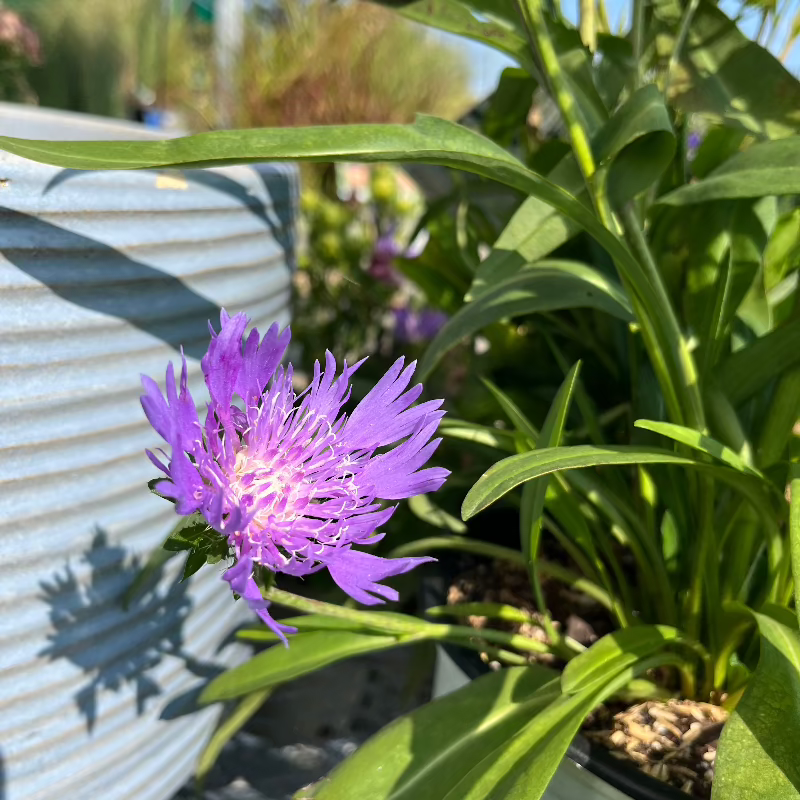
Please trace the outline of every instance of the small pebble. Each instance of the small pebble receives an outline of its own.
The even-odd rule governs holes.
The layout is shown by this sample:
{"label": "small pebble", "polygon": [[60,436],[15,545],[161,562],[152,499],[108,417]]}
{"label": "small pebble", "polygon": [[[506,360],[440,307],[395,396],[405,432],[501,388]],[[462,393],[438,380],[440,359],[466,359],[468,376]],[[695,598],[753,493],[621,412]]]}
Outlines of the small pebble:
{"label": "small pebble", "polygon": [[668,766],[663,763],[656,763],[651,765],[651,770],[650,774],[655,778],[666,783],[669,779],[670,773]]}
{"label": "small pebble", "polygon": [[610,741],[617,747],[621,747],[625,745],[627,741],[627,736],[623,731],[617,730],[612,733],[610,737]]}

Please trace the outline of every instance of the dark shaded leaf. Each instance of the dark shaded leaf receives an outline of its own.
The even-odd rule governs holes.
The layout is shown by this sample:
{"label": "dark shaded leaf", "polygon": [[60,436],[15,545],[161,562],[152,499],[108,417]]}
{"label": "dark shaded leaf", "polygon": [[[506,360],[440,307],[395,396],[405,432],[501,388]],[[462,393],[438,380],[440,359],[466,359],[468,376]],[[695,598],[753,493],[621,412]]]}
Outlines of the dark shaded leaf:
{"label": "dark shaded leaf", "polygon": [[800,714],[797,707],[800,694],[800,637],[796,631],[765,615],[755,614],[761,636],[761,654],[757,668],[749,681],[745,692],[726,724],[720,742],[715,769],[714,800],[797,800],[800,796],[800,762],[797,758],[796,744],[800,739]]}
{"label": "dark shaded leaf", "polygon": [[[702,0],[693,19],[678,69],[671,82],[670,99],[681,111],[700,114],[712,122],[738,126],[757,135],[773,138],[788,136],[800,130],[800,85],[795,77],[767,50],[746,37],[732,20],[710,0]],[[671,52],[675,42],[664,37],[666,52]],[[659,3],[653,7],[659,12]]]}
{"label": "dark shaded leaf", "polygon": [[723,199],[754,198],[770,195],[800,194],[800,135],[783,139],[759,143],[733,156],[703,179],[679,188],[659,198],[657,202],[669,205],[691,204]]}
{"label": "dark shaded leaf", "polygon": [[447,322],[430,344],[420,366],[421,378],[429,373],[445,353],[462,339],[475,333],[491,323],[521,315],[568,308],[592,307],[627,321],[633,318],[627,297],[619,284],[594,268],[579,262],[555,261],[541,261],[498,283],[465,306]]}

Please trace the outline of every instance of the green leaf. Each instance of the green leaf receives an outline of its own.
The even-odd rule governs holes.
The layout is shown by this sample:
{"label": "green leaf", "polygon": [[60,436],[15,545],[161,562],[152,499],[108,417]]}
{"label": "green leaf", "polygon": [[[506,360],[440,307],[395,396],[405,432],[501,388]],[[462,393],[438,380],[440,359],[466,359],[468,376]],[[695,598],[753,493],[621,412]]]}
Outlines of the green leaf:
{"label": "green leaf", "polygon": [[[537,197],[529,197],[522,204],[501,234],[487,258],[480,263],[471,286],[464,300],[471,301],[503,280],[514,275],[527,265],[542,259],[579,232],[580,226]],[[571,163],[580,179],[574,160],[570,159]]]}
{"label": "green leaf", "polygon": [[576,446],[549,448],[510,456],[496,463],[475,483],[466,496],[462,506],[462,519],[467,520],[522,483],[559,471],[589,467],[638,464],[668,464],[687,467],[705,472],[748,493],[749,497],[763,508],[762,481],[726,468],[701,462],[664,450],[631,446],[610,446],[578,445]]}
{"label": "green leaf", "polygon": [[788,195],[800,193],[800,136],[792,136],[788,138],[755,144],[729,159],[703,179],[683,186],[659,198],[658,203],[669,205],[680,205],[707,202],[720,199],[755,198],[770,195]]}
{"label": "green leaf", "polygon": [[[549,483],[549,478],[525,485],[523,492],[520,515],[520,527],[522,551],[527,556],[529,572],[536,591],[540,611],[545,613],[544,599],[538,584],[535,565],[539,555],[539,548],[545,500]],[[545,419],[537,444],[541,448],[552,448],[560,445],[578,378],[581,362],[576,362],[570,369],[555,396]]]}
{"label": "green leaf", "polygon": [[577,29],[554,19],[549,15],[544,18],[563,73],[570,90],[580,117],[587,132],[591,138],[608,121],[608,112],[595,85],[591,54],[583,43]]}
{"label": "green leaf", "polygon": [[481,377],[481,381],[492,394],[509,420],[517,431],[524,436],[534,445],[538,439],[540,434],[512,399],[490,381]]}
{"label": "green leaf", "polygon": [[465,533],[468,529],[463,522],[434,504],[429,495],[423,494],[409,498],[408,505],[413,514],[423,521],[435,527],[459,534]]}
{"label": "green leaf", "polygon": [[789,486],[790,500],[789,534],[790,552],[795,601],[795,614],[800,622],[800,465],[793,462],[790,466],[790,482]]}
{"label": "green leaf", "polygon": [[477,41],[504,53],[532,74],[536,74],[536,67],[531,57],[529,43],[512,25],[496,16],[479,18],[468,5],[452,0],[418,0],[414,2],[399,6],[393,2],[384,3],[394,8],[403,16],[416,22]]}
{"label": "green leaf", "polygon": [[163,544],[165,550],[174,552],[191,549],[210,535],[218,536],[209,526],[203,515],[199,511],[187,516],[181,517]]}
{"label": "green leaf", "polygon": [[675,138],[667,109],[660,92],[655,84],[648,84],[635,91],[617,111],[595,138],[592,144],[598,163],[609,167],[608,185],[609,195],[615,204],[622,205],[655,183],[672,161],[676,147]]}
{"label": "green leaf", "polygon": [[587,206],[547,179],[529,170],[503,148],[463,126],[425,115],[419,115],[413,125],[380,124],[316,126],[300,128],[283,128],[219,131],[160,141],[51,142],[0,137],[0,148],[36,161],[77,169],[147,169],[173,167],[196,168],[267,161],[296,160],[319,161],[344,160],[365,162],[406,161],[448,166],[498,181],[527,194],[538,196],[582,226],[602,244],[617,261],[620,269],[629,274],[643,293],[647,291],[641,268],[622,241],[604,226]]}
{"label": "green leaf", "polygon": [[425,378],[446,352],[462,339],[475,333],[487,325],[505,318],[526,314],[570,308],[589,307],[604,311],[626,321],[633,319],[629,301],[620,285],[593,267],[574,261],[542,261],[519,273],[495,284],[492,288],[464,307],[448,321],[430,344],[420,366],[420,376]]}
{"label": "green leaf", "polygon": [[[685,341],[672,316],[664,313],[664,299],[622,239],[600,221],[591,209],[547,179],[531,171],[501,147],[462,126],[420,115],[413,125],[358,125],[213,132],[156,142],[47,142],[0,137],[0,147],[16,154],[55,165],[81,169],[138,169],[172,167],[207,167],[263,161],[298,160],[318,161],[345,160],[368,162],[409,161],[447,166],[478,174],[540,198],[582,226],[608,252],[642,309],[638,322],[645,328],[647,346],[672,412],[678,421],[696,412],[699,399],[690,356]],[[590,290],[581,305],[590,306],[598,302],[596,292]],[[547,306],[552,309],[565,307],[551,299]],[[620,303],[611,304],[620,314]]]}
{"label": "green leaf", "polygon": [[510,67],[503,70],[496,89],[487,102],[488,106],[483,117],[483,131],[486,136],[505,147],[510,147],[518,138],[527,137],[526,121],[533,102],[533,94],[537,84],[527,71],[517,68]]}
{"label": "green leaf", "polygon": [[726,724],[721,737],[715,770],[714,793],[715,800],[797,800],[800,796],[800,762],[797,758],[796,744],[800,739],[800,637],[796,631],[765,615],[755,614],[761,636],[761,653],[758,665],[748,684],[745,692]]}
{"label": "green leaf", "polygon": [[717,367],[716,375],[721,387],[734,406],[739,405],[766,387],[774,379],[796,364],[800,363],[800,320],[792,320],[731,355]]}
{"label": "green leaf", "polygon": [[[295,617],[281,619],[281,623],[296,627],[301,631],[328,630],[352,630],[363,631],[367,630],[368,626],[358,624],[351,620],[315,614],[307,614]],[[280,641],[280,637],[264,625],[260,626],[241,630],[236,633],[238,639],[250,641]]]}
{"label": "green leaf", "polygon": [[539,667],[513,668],[486,675],[448,696],[439,699],[398,720],[381,731],[316,787],[313,796],[317,800],[537,800],[542,796],[585,717],[599,703],[621,689],[643,671],[663,665],[684,663],[673,654],[659,654],[630,665],[624,658],[619,661],[619,668],[598,690],[587,690],[571,696],[560,694],[557,678],[551,680],[549,671]]}
{"label": "green leaf", "polygon": [[[670,162],[676,148],[669,117],[660,94],[655,86],[650,85],[638,90],[598,132],[592,143],[598,161],[609,168],[609,188],[616,203],[624,203],[649,186],[658,178]],[[574,236],[580,229],[575,222],[536,197],[530,197],[519,208],[496,242],[491,253],[479,266],[466,300],[472,300],[504,278],[541,259]],[[583,178],[571,153],[561,161],[547,178],[579,198],[585,196]]]}
{"label": "green leaf", "polygon": [[291,648],[278,644],[255,656],[246,663],[227,671],[213,680],[205,689],[199,699],[204,704],[233,699],[253,692],[270,688],[353,656],[405,644],[406,640],[397,636],[377,635],[347,631],[313,631],[292,636]]}
{"label": "green leaf", "polygon": [[602,637],[583,652],[568,662],[562,673],[561,680],[562,691],[566,694],[573,694],[584,691],[594,691],[606,684],[622,669],[629,667],[641,660],[662,650],[668,645],[683,642],[683,636],[678,629],[662,625],[638,626],[616,631]]}
{"label": "green leaf", "polygon": [[800,209],[795,209],[780,217],[764,251],[765,284],[767,291],[771,290],[792,271],[800,267]]}
{"label": "green leaf", "polygon": [[468,422],[454,418],[445,417],[441,420],[437,433],[443,437],[470,442],[492,448],[509,452],[516,452],[516,437],[512,432]]}
{"label": "green leaf", "polygon": [[481,677],[462,688],[432,702],[393,722],[370,739],[329,776],[314,795],[316,800],[442,800],[473,765],[507,745],[529,721],[532,716],[545,707],[558,695],[558,680],[554,673],[541,667],[511,667]]}
{"label": "green leaf", "polygon": [[764,477],[759,471],[750,465],[737,453],[713,438],[700,433],[692,429],[670,423],[647,420],[638,420],[633,424],[639,428],[657,433],[705,453],[744,473],[762,478]]}
{"label": "green leaf", "polygon": [[[718,350],[729,342],[731,324],[736,316],[745,321],[752,330],[763,333],[771,326],[771,316],[764,290],[764,278],[758,278],[762,263],[762,257],[768,238],[764,209],[777,201],[774,197],[764,197],[754,202],[743,200],[733,202],[733,209],[729,223],[730,246],[729,259],[725,282],[721,286],[723,297],[717,304],[720,310],[713,333]],[[760,330],[756,318],[762,326]]]}
{"label": "green leaf", "polygon": [[621,671],[596,691],[588,690],[571,696],[561,695],[533,717],[529,724],[495,752],[477,762],[445,796],[443,800],[538,800],[546,791],[568,748],[589,712],[605,699],[621,689],[641,670],[679,661],[673,654],[661,654]]}
{"label": "green leaf", "polygon": [[197,572],[206,564],[207,556],[205,552],[193,550],[187,556],[181,580],[182,581],[186,580]]}
{"label": "green leaf", "polygon": [[228,717],[218,726],[198,760],[195,773],[195,781],[199,792],[201,792],[207,777],[217,760],[223,748],[262,706],[272,692],[269,688],[245,696]]}
{"label": "green leaf", "polygon": [[[709,0],[703,0],[694,15],[677,69],[670,84],[670,100],[680,111],[699,114],[712,123],[738,126],[759,136],[774,138],[787,136],[800,129],[800,83],[769,51],[747,38],[727,16]],[[665,49],[670,53],[675,42],[664,37]],[[658,14],[659,7],[657,3],[654,8]]]}
{"label": "green leaf", "polygon": [[747,133],[741,130],[718,126],[711,128],[707,131],[698,148],[696,155],[691,164],[691,173],[696,178],[704,178],[723,163],[740,151],[747,137]]}

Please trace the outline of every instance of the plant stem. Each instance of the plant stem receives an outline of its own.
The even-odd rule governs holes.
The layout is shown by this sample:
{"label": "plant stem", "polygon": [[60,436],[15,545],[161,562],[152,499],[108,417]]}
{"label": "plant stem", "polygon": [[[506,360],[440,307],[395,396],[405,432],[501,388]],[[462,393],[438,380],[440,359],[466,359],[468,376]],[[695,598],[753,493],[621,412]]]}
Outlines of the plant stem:
{"label": "plant stem", "polygon": [[508,561],[523,567],[527,565],[524,555],[518,550],[482,541],[459,535],[447,536],[429,537],[418,539],[396,548],[389,554],[389,558],[403,557],[420,553],[426,553],[432,550],[457,550],[496,559]]}
{"label": "plant stem", "polygon": [[680,24],[673,51],[670,56],[667,69],[663,94],[666,100],[674,73],[679,62],[690,29],[691,23],[699,5],[699,0],[691,0],[684,11]]}
{"label": "plant stem", "polygon": [[567,129],[577,163],[592,195],[592,180],[595,170],[595,163],[588,135],[579,117],[576,103],[567,83],[547,27],[540,0],[518,0],[519,8],[529,34],[534,50],[539,57],[545,74],[550,82],[552,95],[558,106]]}
{"label": "plant stem", "polygon": [[595,9],[595,4],[594,0],[580,0],[580,19],[579,26],[581,39],[584,45],[593,53],[596,49],[596,32]]}
{"label": "plant stem", "polygon": [[551,652],[546,644],[520,635],[492,629],[477,630],[468,626],[431,623],[401,614],[359,611],[293,594],[273,587],[263,592],[265,599],[280,605],[308,613],[312,613],[351,621],[360,628],[366,627],[378,631],[410,637],[415,641],[422,640],[451,640],[460,644],[477,640],[513,647],[524,652],[541,654]]}
{"label": "plant stem", "polygon": [[635,67],[633,74],[633,89],[636,90],[641,85],[642,71],[642,55],[644,47],[645,13],[645,6],[646,0],[633,0],[632,17],[632,27],[631,34]]}
{"label": "plant stem", "polygon": [[[420,539],[397,548],[390,553],[390,558],[429,552],[436,549],[457,550],[509,561],[523,567],[528,564],[520,551],[489,543],[454,535]],[[539,558],[536,564],[537,572],[542,576],[549,577],[582,592],[595,600],[609,610],[613,610],[617,602],[606,591],[595,583],[577,574],[566,568]]]}
{"label": "plant stem", "polygon": [[420,623],[416,618],[400,614],[388,614],[384,612],[368,612],[347,608],[343,606],[300,596],[273,587],[262,592],[264,598],[279,605],[310,614],[317,614],[329,617],[347,620],[362,628],[366,626],[378,631],[390,633],[410,634],[417,633],[428,623]]}

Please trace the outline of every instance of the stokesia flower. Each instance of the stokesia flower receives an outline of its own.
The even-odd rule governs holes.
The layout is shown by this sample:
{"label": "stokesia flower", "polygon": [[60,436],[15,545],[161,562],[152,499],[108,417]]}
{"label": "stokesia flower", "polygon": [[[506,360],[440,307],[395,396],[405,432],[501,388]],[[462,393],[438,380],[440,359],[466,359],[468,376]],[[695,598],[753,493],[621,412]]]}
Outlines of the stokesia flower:
{"label": "stokesia flower", "polygon": [[142,406],[150,423],[172,449],[166,465],[148,450],[149,458],[167,477],[156,484],[157,491],[175,501],[177,514],[188,515],[200,511],[210,526],[226,538],[235,561],[223,576],[233,589],[286,643],[285,634],[296,631],[273,620],[253,574],[257,566],[299,577],[327,568],[334,581],[357,602],[370,605],[397,599],[397,592],[379,581],[409,571],[430,558],[381,558],[356,548],[376,544],[384,535],[378,532],[397,507],[381,503],[438,490],[449,473],[443,468],[422,468],[441,441],[433,438],[443,413],[440,399],[413,405],[422,391],[421,384],[407,389],[416,366],[399,359],[348,416],[340,412],[350,395],[350,378],[363,362],[343,367],[339,375],[334,357],[327,351],[324,370],[317,361],[310,386],[298,396],[292,389],[292,367],[280,367],[291,333],[273,325],[261,340],[255,328],[245,337],[248,318],[242,313],[231,318],[223,309],[219,334],[211,328],[211,342],[201,364],[210,396],[206,418],[202,426],[187,386],[187,367],[185,357],[178,386],[171,362],[166,371],[166,399],[152,379],[143,375]]}

